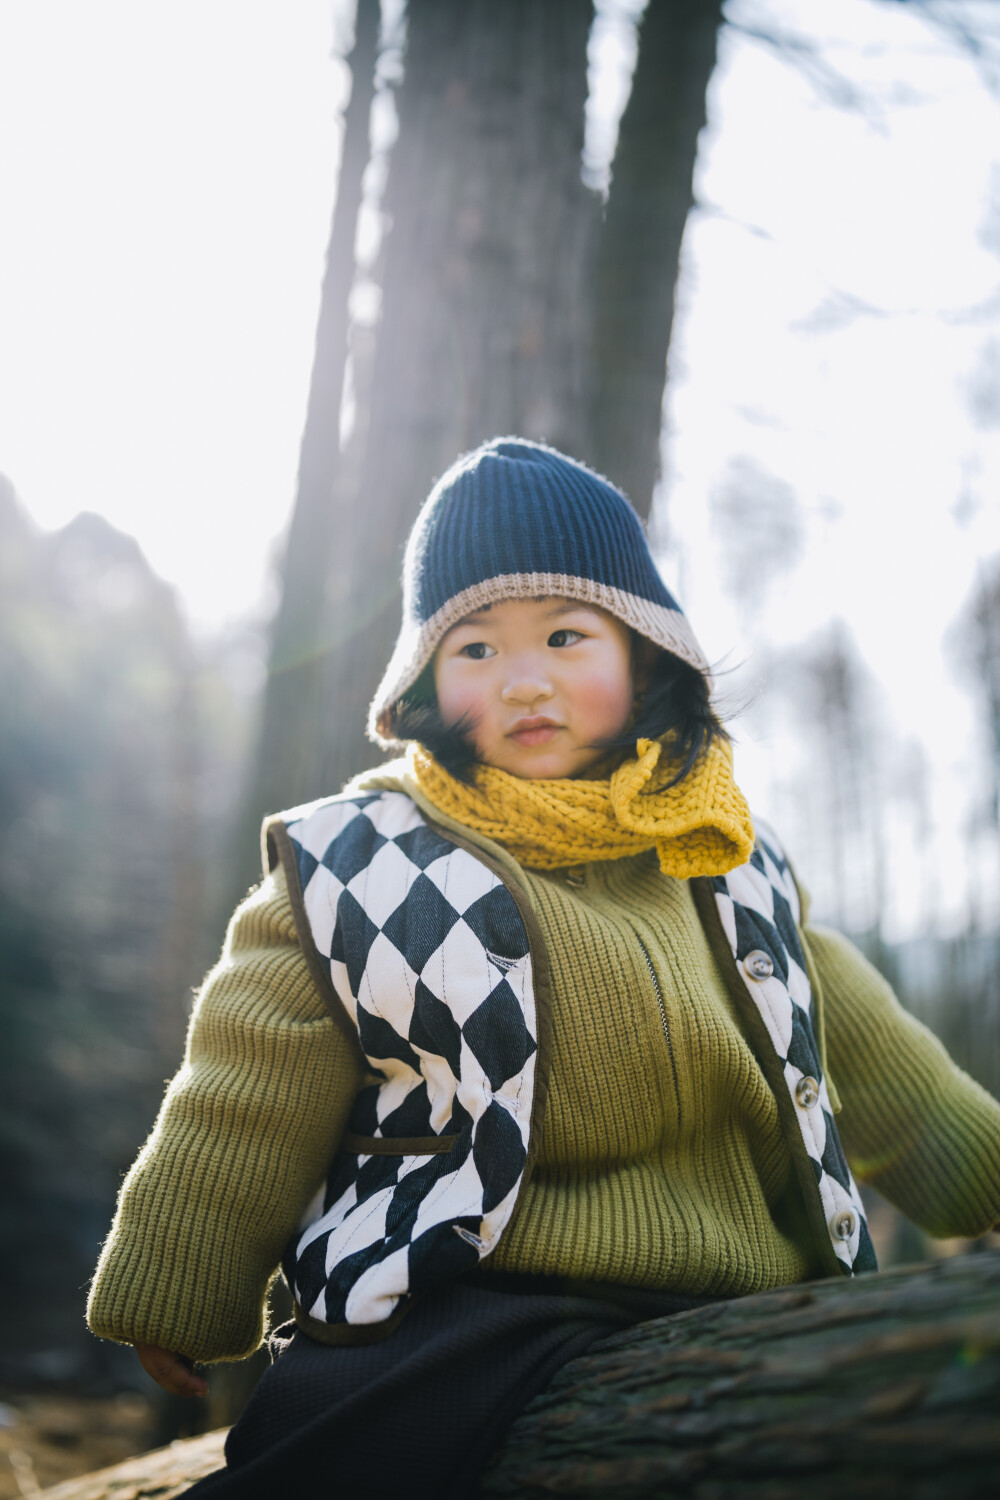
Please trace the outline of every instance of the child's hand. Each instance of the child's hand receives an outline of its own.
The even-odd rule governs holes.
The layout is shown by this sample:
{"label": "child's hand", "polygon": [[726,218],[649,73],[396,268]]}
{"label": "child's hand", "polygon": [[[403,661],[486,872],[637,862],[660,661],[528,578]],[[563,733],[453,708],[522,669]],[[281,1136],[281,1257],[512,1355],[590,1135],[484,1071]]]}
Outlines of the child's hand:
{"label": "child's hand", "polygon": [[190,1362],[186,1358],[151,1344],[137,1343],[133,1346],[146,1373],[163,1388],[172,1394],[184,1397],[202,1397],[208,1395],[208,1384],[195,1373]]}

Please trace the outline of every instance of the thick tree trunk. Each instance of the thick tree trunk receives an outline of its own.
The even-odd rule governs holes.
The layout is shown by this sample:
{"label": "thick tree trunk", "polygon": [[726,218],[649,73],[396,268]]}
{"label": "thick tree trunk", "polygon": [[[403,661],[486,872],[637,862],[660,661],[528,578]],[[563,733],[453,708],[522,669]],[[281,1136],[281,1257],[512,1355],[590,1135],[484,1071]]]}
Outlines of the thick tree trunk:
{"label": "thick tree trunk", "polygon": [[[997,1494],[1000,1459],[1000,1253],[989,1251],[847,1281],[836,1279],[754,1296],[639,1325],[569,1364],[514,1424],[483,1480],[483,1496],[640,1500],[803,1500],[976,1500]],[[49,1500],[170,1500],[219,1461],[223,1433],[192,1440],[48,1492]]]}
{"label": "thick tree trunk", "polygon": [[847,1281],[838,1279],[733,1301],[630,1330],[568,1366],[514,1425],[483,1487],[489,1496],[682,1497],[704,1500],[844,1500],[845,1496],[890,1500],[959,1500],[996,1494],[1000,1466],[1000,1254],[988,1252]]}
{"label": "thick tree trunk", "polygon": [[[580,177],[587,80],[586,52],[593,12],[590,0],[408,0],[405,75],[398,99],[400,133],[389,159],[381,313],[375,336],[374,366],[358,394],[358,433],[334,503],[329,471],[336,468],[336,417],[343,360],[346,277],[327,276],[298,502],[284,573],[252,812],[335,788],[375,757],[364,733],[366,711],[398,626],[398,584],[403,542],[427,488],[458,453],[493,435],[512,432],[549,441],[607,472],[647,513],[658,467],[661,406],[679,252],[722,0],[652,0],[642,27],[634,89],[622,123],[606,217]],[[317,612],[324,569],[327,595],[321,623]]]}
{"label": "thick tree trunk", "polygon": [[622,119],[600,249],[595,296],[595,391],[588,453],[596,467],[624,489],[642,515],[648,515],[659,466],[661,414],[682,235],[693,200],[693,179],[699,134],[706,121],[706,91],[715,62],[717,33],[722,21],[722,0],[650,0],[641,24],[638,56],[632,91]]}
{"label": "thick tree trunk", "polygon": [[581,358],[590,306],[588,266],[600,205],[580,181],[586,78],[586,47],[592,13],[589,0],[504,0],[410,0],[405,75],[399,98],[400,135],[390,157],[386,205],[391,225],[385,256],[383,295],[364,461],[351,523],[340,542],[350,563],[332,576],[326,631],[333,648],[326,698],[328,762],[324,784],[332,789],[374,757],[363,731],[367,708],[398,627],[401,552],[416,511],[433,480],[461,452],[496,434],[515,431],[580,450],[588,410],[586,361]]}

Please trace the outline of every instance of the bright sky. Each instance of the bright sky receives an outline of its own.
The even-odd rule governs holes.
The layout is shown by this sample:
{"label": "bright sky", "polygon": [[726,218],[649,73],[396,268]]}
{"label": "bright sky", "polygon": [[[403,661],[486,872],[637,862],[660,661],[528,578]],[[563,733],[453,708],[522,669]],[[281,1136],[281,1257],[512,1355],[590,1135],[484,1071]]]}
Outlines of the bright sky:
{"label": "bright sky", "polygon": [[[817,76],[732,26],[724,31],[697,176],[701,209],[688,228],[668,406],[667,481],[659,521],[667,568],[711,656],[747,657],[805,637],[833,613],[844,614],[880,682],[898,736],[917,735],[933,760],[940,826],[958,829],[961,788],[971,777],[969,700],[955,688],[940,642],[984,559],[1000,547],[1000,105],[973,63],[907,6],[868,0],[728,0],[729,21],[813,41],[822,63]],[[0,0],[0,464],[39,523],[51,528],[90,508],[137,537],[155,569],[175,585],[199,629],[261,610],[274,549],[291,506],[339,147],[339,115],[346,89],[340,0]],[[739,601],[711,497],[742,471],[786,482],[805,508],[801,558],[755,607]],[[753,730],[741,752],[753,799],[771,804],[788,755]],[[613,101],[629,51],[609,40],[595,83]],[[837,108],[828,95],[831,77],[854,88],[855,108]],[[980,0],[961,9],[996,26],[997,6]]]}
{"label": "bright sky", "polygon": [[346,70],[334,57],[330,0],[86,0],[0,0],[0,461],[30,512],[45,526],[61,526],[81,509],[93,509],[137,537],[157,572],[176,585],[197,622],[212,625],[259,606],[274,540],[290,509],[310,371],[320,282],[337,172]]}

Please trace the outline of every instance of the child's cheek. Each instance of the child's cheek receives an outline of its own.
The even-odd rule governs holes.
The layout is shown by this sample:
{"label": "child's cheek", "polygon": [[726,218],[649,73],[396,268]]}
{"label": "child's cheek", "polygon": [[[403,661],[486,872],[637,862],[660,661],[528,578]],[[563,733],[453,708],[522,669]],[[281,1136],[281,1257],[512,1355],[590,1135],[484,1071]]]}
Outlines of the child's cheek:
{"label": "child's cheek", "polygon": [[440,714],[446,724],[453,724],[466,717],[475,720],[481,717],[481,689],[473,674],[465,669],[465,661],[449,658],[435,664],[435,686]]}
{"label": "child's cheek", "polygon": [[595,675],[588,686],[587,693],[594,722],[594,738],[612,738],[623,731],[631,715],[633,702],[633,687],[630,673],[623,676],[620,668],[610,666],[607,670]]}

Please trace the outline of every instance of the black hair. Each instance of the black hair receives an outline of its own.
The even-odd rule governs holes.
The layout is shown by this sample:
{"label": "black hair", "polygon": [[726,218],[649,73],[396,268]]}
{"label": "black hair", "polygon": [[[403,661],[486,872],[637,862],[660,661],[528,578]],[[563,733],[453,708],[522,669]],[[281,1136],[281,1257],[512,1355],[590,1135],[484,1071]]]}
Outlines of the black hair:
{"label": "black hair", "polygon": [[[621,735],[593,746],[612,754],[618,750],[634,749],[636,739],[672,735],[670,759],[681,764],[664,789],[681,783],[715,742],[728,742],[730,737],[712,705],[707,675],[668,651],[656,651],[635,717]],[[448,773],[467,784],[477,760],[471,736],[475,724],[468,716],[450,726],[443,721],[434,690],[432,667],[428,666],[406,695],[399,699],[392,712],[393,731],[398,740],[415,740],[422,744]],[[633,632],[633,667],[639,677],[651,643]]]}
{"label": "black hair", "polygon": [[[633,750],[637,739],[658,739],[670,734],[670,759],[680,765],[663,790],[681,783],[716,742],[728,743],[730,736],[712,705],[708,675],[664,649],[656,654],[634,719],[620,736],[601,744],[609,753],[621,749]],[[646,649],[646,640],[633,634],[633,660]]]}

